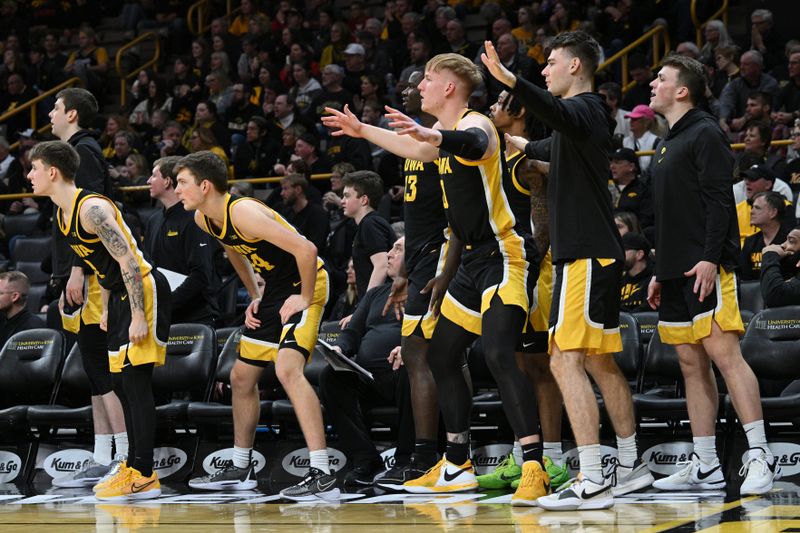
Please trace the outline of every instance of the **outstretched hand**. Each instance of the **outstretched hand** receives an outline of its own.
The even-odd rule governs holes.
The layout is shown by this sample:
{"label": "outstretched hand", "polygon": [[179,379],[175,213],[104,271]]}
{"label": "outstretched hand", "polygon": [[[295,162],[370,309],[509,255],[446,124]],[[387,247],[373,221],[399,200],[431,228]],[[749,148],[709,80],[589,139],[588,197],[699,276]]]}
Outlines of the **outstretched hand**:
{"label": "outstretched hand", "polygon": [[517,80],[516,76],[503,65],[491,41],[488,40],[484,42],[485,52],[481,54],[481,59],[491,75],[499,81],[509,87],[513,89]]}
{"label": "outstretched hand", "polygon": [[331,133],[332,136],[339,136],[346,135],[352,137],[358,138],[362,137],[362,130],[363,124],[354,113],[350,112],[349,105],[345,104],[343,112],[326,106],[325,111],[326,114],[321,117],[322,124],[331,129],[340,128]]}
{"label": "outstretched hand", "polygon": [[399,135],[407,135],[420,142],[424,142],[438,145],[441,140],[441,134],[436,130],[422,126],[411,118],[400,111],[389,106],[384,106],[387,112],[385,118],[389,121],[388,125]]}

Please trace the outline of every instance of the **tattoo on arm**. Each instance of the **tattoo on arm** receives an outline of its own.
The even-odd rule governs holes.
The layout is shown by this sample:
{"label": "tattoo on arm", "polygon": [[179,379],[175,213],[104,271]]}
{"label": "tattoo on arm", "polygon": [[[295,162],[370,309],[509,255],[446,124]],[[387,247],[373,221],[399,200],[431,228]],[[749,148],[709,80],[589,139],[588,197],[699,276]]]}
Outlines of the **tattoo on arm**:
{"label": "tattoo on arm", "polygon": [[129,296],[132,311],[144,311],[144,295],[143,280],[140,268],[135,258],[131,257],[127,264],[127,268],[121,269],[121,274]]}
{"label": "tattoo on arm", "polygon": [[543,257],[550,245],[547,197],[547,179],[545,175],[532,169],[527,172],[527,180],[531,193],[531,215],[534,225],[534,241]]}
{"label": "tattoo on arm", "polygon": [[95,232],[111,255],[116,258],[123,256],[129,251],[128,245],[124,238],[109,222],[105,211],[99,206],[90,206],[87,212],[88,219],[94,227]]}

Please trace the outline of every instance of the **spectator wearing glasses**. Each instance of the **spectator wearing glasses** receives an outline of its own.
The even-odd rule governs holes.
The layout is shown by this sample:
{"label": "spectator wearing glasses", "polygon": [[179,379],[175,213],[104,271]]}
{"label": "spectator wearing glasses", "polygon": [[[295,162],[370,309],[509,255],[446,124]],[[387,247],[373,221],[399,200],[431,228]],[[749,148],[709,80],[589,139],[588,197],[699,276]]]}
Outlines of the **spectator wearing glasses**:
{"label": "spectator wearing glasses", "polygon": [[27,296],[30,289],[30,284],[26,275],[18,271],[0,272],[0,349],[4,346],[7,340],[16,333],[30,329],[46,327],[45,322],[27,309]]}

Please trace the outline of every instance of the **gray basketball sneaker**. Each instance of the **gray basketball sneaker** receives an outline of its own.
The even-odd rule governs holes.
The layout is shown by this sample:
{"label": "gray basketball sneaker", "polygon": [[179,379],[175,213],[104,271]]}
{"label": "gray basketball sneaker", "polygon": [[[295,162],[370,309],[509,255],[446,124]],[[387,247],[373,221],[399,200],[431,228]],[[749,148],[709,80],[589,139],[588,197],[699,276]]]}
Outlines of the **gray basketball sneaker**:
{"label": "gray basketball sneaker", "polygon": [[305,501],[332,500],[338,499],[340,495],[340,491],[337,485],[337,478],[333,475],[324,473],[319,469],[311,467],[307,475],[297,484],[289,487],[281,491],[280,495],[285,498],[300,502]]}
{"label": "gray basketball sneaker", "polygon": [[233,491],[250,490],[257,488],[257,482],[254,470],[254,462],[245,468],[237,468],[232,462],[218,471],[208,475],[191,479],[188,484],[191,488],[203,490],[229,490]]}
{"label": "gray basketball sneaker", "polygon": [[76,471],[61,477],[53,479],[52,484],[54,487],[65,488],[78,488],[96,485],[109,471],[111,465],[102,465],[91,459],[85,463],[83,467]]}

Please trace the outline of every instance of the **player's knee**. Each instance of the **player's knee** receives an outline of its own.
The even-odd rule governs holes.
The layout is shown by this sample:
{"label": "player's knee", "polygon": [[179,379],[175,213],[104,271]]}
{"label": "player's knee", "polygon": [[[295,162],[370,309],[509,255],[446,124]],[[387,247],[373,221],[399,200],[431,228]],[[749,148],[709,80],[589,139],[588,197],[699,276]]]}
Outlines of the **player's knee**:
{"label": "player's knee", "polygon": [[235,392],[248,392],[255,387],[255,381],[252,377],[249,372],[244,371],[240,366],[234,365],[230,375],[230,381],[231,389]]}
{"label": "player's knee", "polygon": [[276,363],[276,375],[280,383],[285,389],[294,387],[300,382],[305,380],[303,370],[303,366],[284,362],[280,360]]}

